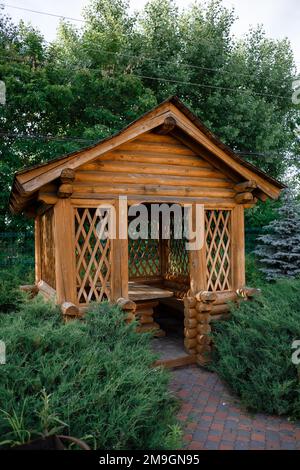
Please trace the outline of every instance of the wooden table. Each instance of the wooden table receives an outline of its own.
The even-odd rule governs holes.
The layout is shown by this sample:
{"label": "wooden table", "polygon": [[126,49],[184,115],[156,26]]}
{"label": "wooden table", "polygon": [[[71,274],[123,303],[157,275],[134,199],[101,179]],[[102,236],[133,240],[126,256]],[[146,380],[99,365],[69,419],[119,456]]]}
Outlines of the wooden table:
{"label": "wooden table", "polygon": [[173,291],[156,287],[152,285],[141,284],[134,282],[129,282],[128,289],[128,293],[129,299],[135,302],[137,306],[136,312],[136,316],[140,324],[137,331],[144,332],[154,331],[154,336],[165,336],[165,332],[161,330],[159,324],[153,321],[154,308],[159,304],[159,299],[168,298],[174,295]]}

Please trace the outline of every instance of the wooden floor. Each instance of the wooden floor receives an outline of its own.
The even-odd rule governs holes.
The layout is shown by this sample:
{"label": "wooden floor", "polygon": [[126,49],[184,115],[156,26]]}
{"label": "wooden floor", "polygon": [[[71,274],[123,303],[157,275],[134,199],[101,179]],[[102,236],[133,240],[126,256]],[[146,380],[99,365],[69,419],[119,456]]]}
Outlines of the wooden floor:
{"label": "wooden floor", "polygon": [[174,292],[170,290],[161,288],[151,285],[142,284],[130,281],[128,285],[128,293],[129,299],[135,302],[149,300],[153,300],[171,297],[174,295]]}

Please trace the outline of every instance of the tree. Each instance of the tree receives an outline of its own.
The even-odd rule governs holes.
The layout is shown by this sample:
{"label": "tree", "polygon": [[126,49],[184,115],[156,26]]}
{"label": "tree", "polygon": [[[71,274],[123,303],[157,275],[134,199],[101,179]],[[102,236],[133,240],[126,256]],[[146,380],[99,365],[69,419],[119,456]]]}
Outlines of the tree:
{"label": "tree", "polygon": [[259,258],[261,271],[265,274],[268,280],[275,280],[279,278],[288,277],[294,278],[300,275],[300,203],[288,193],[283,198],[283,202],[280,208],[277,209],[278,214],[276,219],[274,220],[265,227],[265,233],[258,237],[258,246],[254,252]]}
{"label": "tree", "polygon": [[[6,83],[6,106],[0,106],[0,127],[3,134],[0,138],[0,160],[1,188],[0,231],[17,231],[29,225],[23,218],[11,217],[7,208],[8,197],[14,173],[19,169],[45,161],[88,145],[119,130],[171,94],[177,94],[216,134],[237,151],[270,153],[271,157],[248,157],[274,177],[284,177],[292,163],[299,172],[300,147],[295,138],[294,129],[300,114],[291,101],[291,84],[295,70],[289,42],[269,40],[260,28],[252,31],[241,41],[236,41],[230,32],[235,20],[234,11],[223,6],[220,0],[197,3],[184,10],[178,9],[174,0],[150,0],[141,13],[131,13],[126,0],[91,0],[85,11],[85,23],[79,30],[67,22],[62,22],[55,42],[47,44],[39,31],[22,23],[14,25],[0,12],[0,79]],[[52,140],[39,138],[42,135],[52,136]]]}

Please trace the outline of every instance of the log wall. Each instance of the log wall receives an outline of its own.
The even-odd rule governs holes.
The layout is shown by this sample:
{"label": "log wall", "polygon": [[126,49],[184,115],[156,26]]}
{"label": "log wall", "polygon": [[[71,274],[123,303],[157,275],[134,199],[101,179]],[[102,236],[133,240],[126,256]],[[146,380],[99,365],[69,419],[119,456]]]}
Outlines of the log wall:
{"label": "log wall", "polygon": [[214,202],[234,204],[235,192],[233,188],[235,183],[231,181],[221,172],[192,150],[178,141],[175,137],[168,135],[158,135],[152,132],[144,134],[137,139],[122,145],[115,150],[107,153],[90,163],[83,165],[76,171],[72,198],[100,198],[106,195],[126,195],[130,196],[139,195],[165,197],[174,197],[174,201],[179,197],[193,197],[202,198],[208,202]]}

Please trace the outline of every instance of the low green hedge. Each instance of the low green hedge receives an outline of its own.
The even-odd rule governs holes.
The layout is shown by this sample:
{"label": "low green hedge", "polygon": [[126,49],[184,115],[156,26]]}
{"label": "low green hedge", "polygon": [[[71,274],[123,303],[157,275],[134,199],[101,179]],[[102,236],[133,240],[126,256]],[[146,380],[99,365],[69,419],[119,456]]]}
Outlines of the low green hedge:
{"label": "low green hedge", "polygon": [[274,284],[264,285],[261,296],[254,301],[248,302],[242,302],[239,308],[233,308],[232,319],[226,322],[219,322],[216,326],[214,334],[215,351],[213,368],[230,386],[248,408],[255,411],[287,415],[293,418],[300,418],[300,369],[292,361],[292,344],[294,340],[300,340],[300,280],[281,281]]}
{"label": "low green hedge", "polygon": [[57,432],[66,433],[85,440],[94,448],[109,449],[162,449],[175,448],[180,445],[180,429],[175,420],[177,403],[168,390],[169,374],[162,369],[150,367],[156,358],[150,350],[148,335],[135,333],[133,325],[126,325],[121,311],[106,304],[96,305],[83,321],[74,321],[63,325],[60,312],[50,303],[46,303],[39,297],[31,301],[22,303],[17,313],[0,314],[0,338],[6,342],[7,365],[0,365],[0,440],[2,446],[25,442],[38,436]]}

